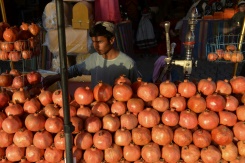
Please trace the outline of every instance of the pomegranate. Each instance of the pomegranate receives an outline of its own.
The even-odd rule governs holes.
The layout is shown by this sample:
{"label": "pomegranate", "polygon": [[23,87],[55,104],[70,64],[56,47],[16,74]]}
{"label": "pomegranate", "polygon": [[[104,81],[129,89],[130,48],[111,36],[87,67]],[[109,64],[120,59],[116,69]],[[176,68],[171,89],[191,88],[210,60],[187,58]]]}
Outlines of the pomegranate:
{"label": "pomegranate", "polygon": [[33,138],[33,134],[32,131],[29,130],[25,128],[23,128],[21,129],[14,134],[13,140],[14,144],[18,146],[19,147],[27,147],[31,145],[32,143]]}
{"label": "pomegranate", "polygon": [[70,118],[70,120],[72,124],[74,127],[74,132],[73,130],[72,134],[76,134],[83,129],[83,120],[80,118],[76,116],[74,116]]}
{"label": "pomegranate", "polygon": [[[63,106],[63,99],[62,95],[63,97],[62,93],[62,89],[57,89],[59,90],[55,90],[52,95],[52,99],[54,104],[56,104],[61,107]],[[71,97],[72,96],[68,95],[68,102],[71,102]]]}
{"label": "pomegranate", "polygon": [[182,146],[186,146],[190,144],[192,142],[193,138],[192,139],[192,134],[191,130],[181,127],[177,127],[179,128],[175,129],[174,134],[173,141],[178,145],[182,147]]}
{"label": "pomegranate", "polygon": [[37,148],[42,149],[46,149],[51,146],[53,142],[53,138],[50,132],[49,132],[45,130],[41,130],[43,131],[38,131],[34,134],[33,141],[33,146],[34,144]]}
{"label": "pomegranate", "polygon": [[180,113],[179,125],[182,127],[189,129],[193,129],[197,127],[198,123],[197,114],[189,109],[182,111]]}
{"label": "pomegranate", "polygon": [[245,139],[245,129],[244,131],[245,127],[245,122],[241,121],[237,122],[233,127],[233,132],[235,137],[239,140],[240,140],[244,141]]}
{"label": "pomegranate", "polygon": [[30,71],[32,72],[28,72],[26,76],[27,77],[27,81],[30,82],[28,83],[34,85],[40,83],[41,81],[41,74],[39,72],[35,71]]}
{"label": "pomegranate", "polygon": [[49,162],[57,162],[61,161],[61,160],[63,157],[63,151],[58,149],[53,146],[49,146],[51,147],[47,147],[45,150],[44,155],[45,160]]}
{"label": "pomegranate", "polygon": [[127,107],[128,111],[132,112],[133,113],[137,114],[143,110],[145,105],[144,101],[140,98],[136,97],[134,98],[130,98],[127,102]]}
{"label": "pomegranate", "polygon": [[45,128],[45,124],[46,120],[44,116],[45,115],[43,115],[39,113],[31,113],[33,114],[28,114],[25,119],[25,125],[28,130],[36,132],[36,131],[43,130]]}
{"label": "pomegranate", "polygon": [[90,108],[83,105],[79,105],[81,106],[77,109],[77,116],[84,120],[85,120],[89,117],[91,116],[92,112]]}
{"label": "pomegranate", "polygon": [[234,76],[231,80],[230,78],[230,83],[232,88],[232,92],[236,94],[241,94],[245,92],[245,86],[244,88],[245,81],[245,77],[243,76]]}
{"label": "pomegranate", "polygon": [[137,128],[138,122],[137,116],[129,112],[124,113],[126,114],[121,115],[120,119],[121,127],[122,128],[127,128],[125,129],[131,130],[135,128],[136,126]]}
{"label": "pomegranate", "polygon": [[170,80],[165,80],[167,81],[162,82],[159,87],[160,94],[165,97],[168,98],[174,97],[175,96],[177,92],[177,88],[175,84],[174,83],[169,81]]}
{"label": "pomegranate", "polygon": [[10,101],[10,96],[5,92],[0,92],[0,108],[3,108],[7,106],[9,101]]}
{"label": "pomegranate", "polygon": [[93,92],[89,87],[80,87],[76,88],[76,89],[74,93],[74,98],[78,104],[84,105],[88,105],[88,104],[92,103],[93,99],[94,99]]}
{"label": "pomegranate", "polygon": [[238,156],[238,150],[236,145],[232,142],[224,146],[220,146],[221,154],[222,158],[226,161],[231,161],[235,160]]}
{"label": "pomegranate", "polygon": [[47,106],[45,105],[49,104],[53,103],[52,96],[52,92],[51,91],[42,89],[40,95],[39,93],[38,98],[40,102],[43,106]]}
{"label": "pomegranate", "polygon": [[59,112],[60,108],[59,109],[58,105],[54,104],[48,104],[43,108],[42,112],[43,110],[44,114],[46,117],[59,116]]}
{"label": "pomegranate", "polygon": [[210,163],[219,162],[221,159],[221,153],[219,149],[213,145],[208,145],[210,146],[201,149],[201,159],[206,163]]}
{"label": "pomegranate", "polygon": [[25,154],[26,152],[25,156],[28,161],[32,162],[36,162],[42,159],[40,158],[43,157],[44,153],[44,150],[42,149],[40,149],[33,145],[29,145],[31,146],[26,147],[26,151]]}
{"label": "pomegranate", "polygon": [[27,82],[27,78],[26,75],[19,75],[21,76],[16,76],[13,78],[12,87],[17,89],[22,88],[26,86],[28,81]]}
{"label": "pomegranate", "polygon": [[101,101],[97,101],[99,102],[96,102],[94,106],[93,106],[91,110],[93,115],[97,116],[101,118],[110,113],[110,109],[107,103]]}
{"label": "pomegranate", "polygon": [[216,53],[212,52],[210,52],[209,54],[208,52],[207,59],[210,61],[216,61],[218,59],[218,55]]}
{"label": "pomegranate", "polygon": [[233,51],[233,53],[231,55],[231,60],[230,58],[231,62],[236,62],[234,63],[239,62],[243,61],[244,57],[241,51]]}
{"label": "pomegranate", "polygon": [[10,61],[17,62],[21,60],[21,53],[18,51],[11,51],[10,50],[9,55],[8,57]]}
{"label": "pomegranate", "polygon": [[108,148],[112,145],[112,136],[110,132],[106,130],[101,130],[97,132],[96,132],[93,137],[93,143],[95,147],[99,149],[104,150]]}
{"label": "pomegranate", "polygon": [[25,153],[25,148],[21,147],[16,146],[18,145],[12,144],[6,148],[6,157],[9,161],[14,162],[22,160],[20,159],[24,157]]}
{"label": "pomegranate", "polygon": [[75,146],[83,150],[85,150],[91,148],[93,144],[93,138],[91,134],[91,133],[84,131],[82,131],[77,134],[76,135],[74,139],[74,142]]}
{"label": "pomegranate", "polygon": [[105,161],[110,162],[119,162],[123,155],[122,148],[116,144],[112,144],[110,147],[105,149],[104,152],[104,157]]}
{"label": "pomegranate", "polygon": [[226,106],[226,102],[223,96],[216,94],[210,94],[212,95],[208,95],[206,98],[206,100],[207,108],[208,108],[213,111],[218,112],[223,110]]}
{"label": "pomegranate", "polygon": [[237,121],[237,117],[236,114],[232,113],[234,112],[226,111],[221,111],[219,112],[220,124],[228,126],[230,126],[230,127],[235,125]]}
{"label": "pomegranate", "polygon": [[22,122],[18,116],[13,115],[9,115],[8,117],[3,120],[2,124],[2,128],[5,132],[10,134],[13,133],[17,132],[22,126],[23,125]]}
{"label": "pomegranate", "polygon": [[155,84],[151,83],[148,83],[146,82],[141,85],[139,87],[137,91],[137,96],[142,99],[146,102],[152,101],[153,100],[158,96],[159,92],[158,88]]}
{"label": "pomegranate", "polygon": [[163,112],[161,119],[162,123],[168,126],[176,126],[179,122],[179,116],[178,112],[174,111],[176,110],[172,108],[172,109],[167,110]]}
{"label": "pomegranate", "polygon": [[228,111],[236,111],[237,108],[239,104],[239,102],[237,98],[231,95],[227,95],[226,98],[226,105],[224,109]]}
{"label": "pomegranate", "polygon": [[87,162],[96,163],[100,163],[102,162],[104,157],[103,152],[103,151],[95,147],[91,147],[93,148],[86,149],[84,152],[84,161]]}
{"label": "pomegranate", "polygon": [[102,128],[111,132],[114,132],[118,130],[120,126],[120,121],[118,117],[114,114],[109,114],[105,115],[102,119],[102,124],[103,124]]}
{"label": "pomegranate", "polygon": [[198,161],[199,157],[200,157],[201,153],[198,147],[192,144],[190,144],[190,145],[182,147],[181,150],[181,158],[186,162],[194,162]]}
{"label": "pomegranate", "polygon": [[131,132],[128,130],[124,128],[120,128],[122,129],[118,129],[114,134],[114,140],[115,144],[119,145],[120,146],[125,146],[129,145],[132,140]]}
{"label": "pomegranate", "polygon": [[144,127],[140,125],[139,126],[133,129],[132,130],[132,138],[133,142],[137,145],[144,145],[148,144],[151,140],[151,133],[149,129]]}
{"label": "pomegranate", "polygon": [[179,112],[185,110],[186,106],[186,101],[185,97],[181,96],[178,92],[176,95],[176,96],[171,98],[170,101],[170,108],[174,108],[175,110]]}
{"label": "pomegranate", "polygon": [[223,125],[219,125],[218,127],[214,128],[211,132],[212,140],[219,145],[227,145],[231,143],[233,139],[233,132],[227,127]]}
{"label": "pomegranate", "polygon": [[40,32],[40,28],[37,24],[33,23],[31,23],[28,27],[29,30],[33,36],[35,36]]}
{"label": "pomegranate", "polygon": [[22,22],[21,26],[20,24],[20,29],[23,30],[28,30],[29,24],[24,22]]}
{"label": "pomegranate", "polygon": [[24,104],[28,98],[29,99],[30,99],[30,95],[28,91],[23,89],[24,88],[20,88],[20,89],[14,92],[12,96],[12,101],[15,103]]}
{"label": "pomegranate", "polygon": [[126,160],[131,162],[136,161],[141,157],[141,151],[140,146],[133,144],[135,143],[131,143],[128,145],[123,147],[123,156]]}
{"label": "pomegranate", "polygon": [[17,40],[17,33],[12,29],[14,28],[6,28],[3,33],[3,37],[5,41],[9,42],[13,42]]}
{"label": "pomegranate", "polygon": [[105,102],[109,100],[112,96],[112,86],[108,85],[110,84],[104,83],[102,81],[100,82],[94,87],[93,92],[95,100],[98,101]]}
{"label": "pomegranate", "polygon": [[159,112],[163,112],[167,110],[170,106],[170,104],[168,98],[162,96],[162,95],[158,95],[160,96],[156,98],[152,101],[152,107]]}
{"label": "pomegranate", "polygon": [[240,105],[242,106],[238,106],[236,110],[236,113],[237,119],[241,121],[245,121],[245,105]]}
{"label": "pomegranate", "polygon": [[198,115],[198,123],[202,128],[207,130],[211,130],[215,128],[219,125],[219,117],[217,113],[213,111],[206,109],[206,110]]}
{"label": "pomegranate", "polygon": [[209,77],[206,79],[202,79],[198,82],[198,86],[196,87],[198,87],[198,91],[204,95],[208,95],[213,94],[216,89],[216,83],[212,80],[213,79]]}
{"label": "pomegranate", "polygon": [[161,153],[159,145],[156,143],[151,142],[147,144],[142,147],[141,151],[141,155],[143,159],[147,162],[155,162],[159,160],[161,156]]}
{"label": "pomegranate", "polygon": [[116,79],[115,80],[114,85],[122,83],[128,84],[130,87],[132,83],[131,83],[130,79],[126,77],[127,76],[123,74],[121,75]]}
{"label": "pomegranate", "polygon": [[33,97],[35,98],[31,98],[29,101],[29,99],[24,103],[23,108],[25,112],[30,113],[35,113],[41,109],[41,104],[38,99],[39,98]]}
{"label": "pomegranate", "polygon": [[204,111],[205,111],[206,107],[206,100],[199,94],[197,94],[193,96],[188,99],[187,104],[188,108],[194,112],[196,113],[200,113]]}
{"label": "pomegranate", "polygon": [[200,148],[204,148],[209,146],[210,145],[212,140],[211,133],[208,131],[204,129],[199,129],[193,132],[193,141],[194,145]]}
{"label": "pomegranate", "polygon": [[4,148],[10,146],[13,142],[14,133],[8,133],[3,130],[0,130],[0,135],[1,139],[0,148]]}
{"label": "pomegranate", "polygon": [[65,150],[65,136],[64,131],[61,131],[57,133],[54,137],[54,145],[57,149],[64,150]]}
{"label": "pomegranate", "polygon": [[118,101],[127,101],[132,97],[133,93],[133,91],[131,87],[129,87],[131,86],[125,83],[118,83],[120,84],[116,84],[113,88],[113,97]]}
{"label": "pomegranate", "polygon": [[162,152],[161,157],[167,162],[178,162],[180,160],[181,156],[181,154],[179,146],[173,143],[169,143],[171,144],[168,144],[162,147]]}
{"label": "pomegranate", "polygon": [[161,124],[154,126],[152,129],[151,133],[152,137],[152,141],[160,145],[166,145],[172,142],[173,138],[173,133],[172,129],[168,126],[166,125]]}
{"label": "pomegranate", "polygon": [[113,100],[113,102],[111,106],[111,113],[117,115],[117,116],[121,116],[121,115],[125,114],[126,110],[127,110],[127,106],[126,102],[119,101]]}
{"label": "pomegranate", "polygon": [[46,122],[45,123],[45,128],[48,132],[52,133],[56,133],[60,132],[63,128],[63,121],[60,117],[54,116],[47,118]]}

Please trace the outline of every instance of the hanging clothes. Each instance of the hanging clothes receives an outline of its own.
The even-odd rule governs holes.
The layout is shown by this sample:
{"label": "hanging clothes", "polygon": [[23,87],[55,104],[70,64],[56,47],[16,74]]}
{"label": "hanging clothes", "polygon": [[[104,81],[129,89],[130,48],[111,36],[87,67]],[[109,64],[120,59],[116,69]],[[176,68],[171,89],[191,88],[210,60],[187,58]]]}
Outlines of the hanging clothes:
{"label": "hanging clothes", "polygon": [[145,14],[142,14],[142,17],[139,23],[137,31],[136,40],[136,44],[139,48],[140,49],[144,49],[152,47],[157,45],[157,42],[155,38],[155,34],[154,31],[153,26],[150,20],[151,16],[150,12]]}
{"label": "hanging clothes", "polygon": [[108,21],[112,22],[117,23],[121,21],[121,16],[119,7],[119,3],[118,0],[95,0],[95,21]]}

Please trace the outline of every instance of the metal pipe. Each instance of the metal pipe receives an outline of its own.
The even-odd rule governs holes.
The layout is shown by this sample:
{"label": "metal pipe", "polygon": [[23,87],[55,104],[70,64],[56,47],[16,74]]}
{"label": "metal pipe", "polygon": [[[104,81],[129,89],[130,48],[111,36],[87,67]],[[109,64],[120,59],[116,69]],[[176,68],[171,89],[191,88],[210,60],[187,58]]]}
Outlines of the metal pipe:
{"label": "metal pipe", "polygon": [[[242,29],[239,41],[238,47],[238,51],[241,51],[242,49],[242,44],[244,39],[245,29],[245,18],[244,16],[244,20]],[[233,75],[234,76],[236,76],[237,73],[238,63],[237,61],[234,66]]]}
{"label": "metal pipe", "polygon": [[3,22],[7,22],[6,12],[5,11],[4,0],[0,0],[1,7],[1,11],[3,20]]}
{"label": "metal pipe", "polygon": [[73,163],[72,146],[72,132],[74,129],[74,127],[70,121],[70,115],[68,99],[68,79],[66,51],[66,45],[65,28],[64,15],[64,11],[63,0],[55,0],[56,4],[57,17],[58,31],[59,50],[60,62],[61,78],[62,94],[63,100],[64,120],[64,129],[66,145],[66,163]]}
{"label": "metal pipe", "polygon": [[167,53],[168,58],[172,57],[171,56],[171,55],[170,52],[171,54],[170,47],[170,38],[169,34],[170,26],[170,22],[169,21],[165,21],[164,26],[165,27],[166,39]]}

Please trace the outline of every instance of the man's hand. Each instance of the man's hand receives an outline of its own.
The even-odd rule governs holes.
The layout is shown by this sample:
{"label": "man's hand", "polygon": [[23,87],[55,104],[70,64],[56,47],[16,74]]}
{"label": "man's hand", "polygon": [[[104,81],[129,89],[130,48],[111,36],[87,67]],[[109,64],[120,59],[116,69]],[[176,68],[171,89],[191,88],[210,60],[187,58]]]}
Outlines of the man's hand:
{"label": "man's hand", "polygon": [[47,77],[43,78],[42,83],[43,88],[46,89],[48,88],[53,84],[58,81],[60,81],[61,77],[61,75],[59,74],[55,74],[57,75],[53,75],[45,76]]}

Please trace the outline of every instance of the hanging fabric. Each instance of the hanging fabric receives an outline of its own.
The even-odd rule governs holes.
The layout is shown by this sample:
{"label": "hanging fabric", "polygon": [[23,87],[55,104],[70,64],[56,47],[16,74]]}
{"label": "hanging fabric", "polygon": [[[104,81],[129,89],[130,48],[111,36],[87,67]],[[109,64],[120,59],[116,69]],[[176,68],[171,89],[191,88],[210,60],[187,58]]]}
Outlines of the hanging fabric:
{"label": "hanging fabric", "polygon": [[117,23],[121,21],[121,16],[119,7],[119,3],[118,0],[95,0],[95,21],[108,21],[112,22]]}
{"label": "hanging fabric", "polygon": [[142,14],[142,16],[138,26],[136,38],[136,45],[140,48],[138,49],[143,49],[152,47],[157,45],[157,40],[156,42],[153,26],[150,20],[151,14],[149,13],[145,13],[147,14]]}

